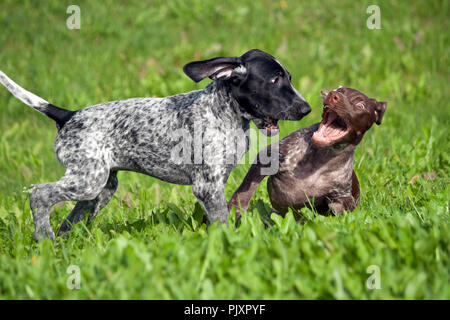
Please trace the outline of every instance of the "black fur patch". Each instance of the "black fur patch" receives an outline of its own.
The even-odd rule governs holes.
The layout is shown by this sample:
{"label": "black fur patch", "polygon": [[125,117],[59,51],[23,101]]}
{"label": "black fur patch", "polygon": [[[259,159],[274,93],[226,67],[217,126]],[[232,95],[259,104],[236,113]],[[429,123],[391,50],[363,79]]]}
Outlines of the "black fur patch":
{"label": "black fur patch", "polygon": [[72,111],[68,110],[55,106],[51,104],[48,104],[45,111],[45,115],[46,115],[55,121],[59,130],[70,120],[75,113],[75,111]]}

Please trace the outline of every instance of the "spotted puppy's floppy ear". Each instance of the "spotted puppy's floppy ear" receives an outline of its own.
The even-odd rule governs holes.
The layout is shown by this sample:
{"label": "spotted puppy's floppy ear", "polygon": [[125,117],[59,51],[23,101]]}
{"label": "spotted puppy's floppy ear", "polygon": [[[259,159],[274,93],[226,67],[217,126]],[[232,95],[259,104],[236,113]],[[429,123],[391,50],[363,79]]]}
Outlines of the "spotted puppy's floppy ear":
{"label": "spotted puppy's floppy ear", "polygon": [[209,77],[214,80],[221,79],[228,79],[231,75],[235,68],[241,65],[241,59],[237,57],[218,57],[212,59],[200,61],[194,61],[187,64],[183,67],[183,70],[187,76],[189,76],[193,81],[198,82],[202,80],[207,77]]}
{"label": "spotted puppy's floppy ear", "polygon": [[385,112],[387,106],[387,102],[383,102],[376,102],[375,107],[375,111],[376,119],[375,121],[377,125],[380,125]]}

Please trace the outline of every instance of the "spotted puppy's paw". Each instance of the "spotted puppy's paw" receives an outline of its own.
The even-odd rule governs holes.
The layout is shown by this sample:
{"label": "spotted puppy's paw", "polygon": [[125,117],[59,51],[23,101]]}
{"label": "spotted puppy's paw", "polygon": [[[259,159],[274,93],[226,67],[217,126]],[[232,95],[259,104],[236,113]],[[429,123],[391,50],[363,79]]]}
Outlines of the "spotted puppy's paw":
{"label": "spotted puppy's paw", "polygon": [[235,193],[230,200],[227,205],[228,211],[231,211],[234,206],[235,210],[235,215],[236,219],[239,219],[241,216],[240,211],[240,207],[237,194]]}
{"label": "spotted puppy's paw", "polygon": [[37,242],[44,239],[49,239],[53,241],[55,239],[55,235],[52,229],[51,229],[50,225],[44,224],[40,225],[37,225],[35,229],[34,240]]}

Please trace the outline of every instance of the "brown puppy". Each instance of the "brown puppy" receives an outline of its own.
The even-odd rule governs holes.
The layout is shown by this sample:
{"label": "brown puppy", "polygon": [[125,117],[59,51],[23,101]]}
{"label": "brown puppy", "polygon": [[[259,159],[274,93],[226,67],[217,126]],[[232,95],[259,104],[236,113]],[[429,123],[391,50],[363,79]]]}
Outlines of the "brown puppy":
{"label": "brown puppy", "polygon": [[380,125],[388,102],[379,102],[366,96],[357,90],[349,88],[340,87],[328,93],[322,91],[324,109],[321,122],[294,132],[288,135],[277,144],[270,145],[260,153],[245,177],[243,182],[233,195],[228,204],[228,210],[236,206],[236,217],[240,216],[239,203],[242,210],[247,210],[251,198],[265,175],[261,174],[261,170],[264,166],[259,159],[263,151],[269,153],[278,148],[280,165],[277,173],[269,177],[267,184],[268,192],[273,208],[283,215],[291,208],[298,209],[312,204],[319,213],[326,213],[329,209],[336,215],[342,215],[344,210],[352,212],[359,202],[359,183],[353,168],[353,157],[355,147],[362,139],[365,132],[375,123]]}

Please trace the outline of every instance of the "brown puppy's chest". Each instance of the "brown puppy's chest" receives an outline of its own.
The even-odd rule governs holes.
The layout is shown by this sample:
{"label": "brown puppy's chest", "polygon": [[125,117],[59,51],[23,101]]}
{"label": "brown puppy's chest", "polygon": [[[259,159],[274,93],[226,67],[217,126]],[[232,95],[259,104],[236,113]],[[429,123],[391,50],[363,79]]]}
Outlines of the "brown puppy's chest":
{"label": "brown puppy's chest", "polygon": [[299,208],[306,206],[310,203],[315,205],[319,212],[321,207],[327,210],[328,199],[339,197],[339,195],[351,193],[353,165],[353,152],[346,152],[333,156],[332,151],[328,150],[320,150],[313,148],[308,148],[305,153],[301,154],[296,153],[292,154],[288,153],[284,158],[280,164],[280,171],[275,175],[269,177],[267,184],[269,196],[272,204],[277,210],[282,211],[290,207]]}

